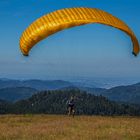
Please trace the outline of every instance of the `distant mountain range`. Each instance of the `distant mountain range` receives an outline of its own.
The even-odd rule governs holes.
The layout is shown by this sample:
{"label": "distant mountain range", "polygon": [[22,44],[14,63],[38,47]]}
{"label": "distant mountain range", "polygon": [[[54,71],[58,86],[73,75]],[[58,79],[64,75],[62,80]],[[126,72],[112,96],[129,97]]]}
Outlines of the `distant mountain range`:
{"label": "distant mountain range", "polygon": [[18,87],[28,87],[33,88],[37,90],[53,90],[62,88],[70,86],[73,86],[73,84],[69,82],[61,80],[22,80],[24,81],[18,80],[14,80],[4,79],[0,79],[0,89],[5,88],[9,88],[9,87],[13,88]]}
{"label": "distant mountain range", "polygon": [[66,81],[60,80],[26,80],[22,81],[18,80],[0,79],[0,99],[6,100],[9,101],[16,101],[22,99],[28,98],[30,97],[38,91],[47,90],[54,90],[59,89],[63,90],[68,89],[74,89],[76,88],[89,93],[96,95],[101,95],[106,97],[111,100],[119,102],[125,102],[137,104],[140,104],[140,83],[135,84],[126,86],[119,86],[108,89],[95,87],[96,86],[91,87],[87,87],[83,85],[74,84],[74,83]]}
{"label": "distant mountain range", "polygon": [[95,95],[99,95],[100,94],[110,99],[110,100],[122,102],[127,102],[136,104],[140,104],[140,83],[137,83],[137,84],[125,86],[119,86],[109,89],[96,93],[94,91]]}

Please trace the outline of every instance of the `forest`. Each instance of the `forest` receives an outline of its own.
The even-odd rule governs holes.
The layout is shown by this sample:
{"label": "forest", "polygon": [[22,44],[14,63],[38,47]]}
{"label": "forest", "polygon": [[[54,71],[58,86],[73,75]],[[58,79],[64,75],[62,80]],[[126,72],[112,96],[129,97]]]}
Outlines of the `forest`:
{"label": "forest", "polygon": [[11,102],[2,100],[0,100],[0,114],[67,114],[67,102],[70,98],[72,95],[74,98],[75,106],[75,110],[77,115],[125,115],[136,116],[140,116],[140,106],[135,104],[132,104],[128,103],[111,101],[105,97],[101,95],[96,96],[92,94],[88,94],[86,91],[82,91],[78,89],[66,89],[62,90],[50,90],[42,91],[38,92],[27,99],[25,99],[19,100],[15,102]]}

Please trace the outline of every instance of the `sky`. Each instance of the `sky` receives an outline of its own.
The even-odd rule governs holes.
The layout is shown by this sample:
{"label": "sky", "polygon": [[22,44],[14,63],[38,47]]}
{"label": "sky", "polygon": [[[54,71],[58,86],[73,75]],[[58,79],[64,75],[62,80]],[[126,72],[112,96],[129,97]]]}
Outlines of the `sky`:
{"label": "sky", "polygon": [[105,11],[110,13],[124,21],[134,32],[140,43],[140,20],[139,16],[140,12],[140,0],[71,0],[23,0],[0,0],[0,19],[1,17],[0,26],[0,78],[28,79],[49,79],[76,78],[80,77],[99,78],[116,78],[133,80],[140,81],[140,55],[135,58],[132,54],[132,43],[129,37],[121,31],[108,26],[97,24],[92,24],[71,28],[57,33],[43,40],[36,45],[31,51],[29,57],[24,57],[21,53],[19,47],[19,39],[23,31],[34,21],[41,16],[53,11],[64,8],[77,7],[85,7],[98,8]]}

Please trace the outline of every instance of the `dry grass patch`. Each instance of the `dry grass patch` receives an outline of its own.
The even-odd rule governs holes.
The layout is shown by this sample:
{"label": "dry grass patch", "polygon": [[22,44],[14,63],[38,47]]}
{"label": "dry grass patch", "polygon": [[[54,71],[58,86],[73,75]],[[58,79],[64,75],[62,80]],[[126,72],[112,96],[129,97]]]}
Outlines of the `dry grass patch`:
{"label": "dry grass patch", "polygon": [[112,117],[90,116],[77,116],[74,118],[69,117],[61,115],[4,115],[0,116],[0,140],[140,140],[140,118],[136,117]]}

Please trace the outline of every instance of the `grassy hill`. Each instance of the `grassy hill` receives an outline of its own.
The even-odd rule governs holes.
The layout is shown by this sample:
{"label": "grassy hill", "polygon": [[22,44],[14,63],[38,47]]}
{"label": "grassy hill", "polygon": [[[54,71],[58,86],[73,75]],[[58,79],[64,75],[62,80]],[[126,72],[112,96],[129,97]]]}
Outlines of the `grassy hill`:
{"label": "grassy hill", "polygon": [[77,116],[73,118],[67,116],[59,115],[19,115],[21,116],[15,115],[2,115],[4,116],[0,116],[0,140],[139,140],[140,136],[139,129],[140,131],[140,118],[132,117],[112,117],[90,116]]}

